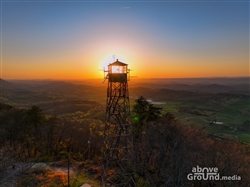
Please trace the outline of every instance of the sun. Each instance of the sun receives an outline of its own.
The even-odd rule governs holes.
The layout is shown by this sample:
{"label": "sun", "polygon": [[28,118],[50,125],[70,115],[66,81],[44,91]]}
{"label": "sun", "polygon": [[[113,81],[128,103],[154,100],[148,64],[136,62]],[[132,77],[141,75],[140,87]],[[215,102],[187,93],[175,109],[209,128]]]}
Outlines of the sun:
{"label": "sun", "polygon": [[104,70],[105,68],[105,71],[108,67],[108,65],[116,61],[117,60],[121,61],[119,62],[127,63],[125,58],[119,56],[113,55],[108,55],[110,56],[106,56],[103,60],[102,59],[99,63],[98,69],[100,70]]}

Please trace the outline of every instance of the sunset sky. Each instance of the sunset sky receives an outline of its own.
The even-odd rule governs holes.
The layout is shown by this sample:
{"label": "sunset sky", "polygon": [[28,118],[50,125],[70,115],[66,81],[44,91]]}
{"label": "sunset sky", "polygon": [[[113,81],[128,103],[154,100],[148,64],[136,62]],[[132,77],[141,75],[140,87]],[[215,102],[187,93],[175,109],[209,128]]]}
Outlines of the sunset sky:
{"label": "sunset sky", "polygon": [[142,1],[125,1],[119,2],[111,1],[14,1],[1,1],[1,78],[6,79],[80,79],[103,78],[102,68],[113,61],[112,54],[121,61],[128,64],[132,70],[131,75],[144,78],[207,77],[238,76],[249,76],[249,1],[238,1],[191,1],[187,2],[181,1]]}

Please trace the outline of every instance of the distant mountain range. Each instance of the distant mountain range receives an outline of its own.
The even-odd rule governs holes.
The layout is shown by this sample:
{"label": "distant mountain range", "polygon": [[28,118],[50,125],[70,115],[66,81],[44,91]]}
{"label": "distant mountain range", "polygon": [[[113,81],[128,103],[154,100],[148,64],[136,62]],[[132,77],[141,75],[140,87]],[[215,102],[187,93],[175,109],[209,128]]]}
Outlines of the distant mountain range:
{"label": "distant mountain range", "polygon": [[0,78],[0,86],[3,87],[10,87],[14,85],[8,81],[4,80]]}
{"label": "distant mountain range", "polygon": [[[145,93],[151,90],[167,89],[172,90],[184,90],[188,91],[197,92],[225,93],[225,92],[246,94],[250,94],[250,85],[249,78],[203,78],[201,79],[134,79],[129,82],[129,89],[132,94],[134,90],[139,90],[144,93]],[[77,93],[79,94],[100,92],[100,88],[105,94],[107,86],[107,83],[102,83],[101,80],[95,80],[72,82],[68,81],[52,80],[38,81],[40,80],[22,80],[8,81],[1,79],[0,80],[1,89],[38,92],[57,93],[65,93],[69,94],[73,93]]]}

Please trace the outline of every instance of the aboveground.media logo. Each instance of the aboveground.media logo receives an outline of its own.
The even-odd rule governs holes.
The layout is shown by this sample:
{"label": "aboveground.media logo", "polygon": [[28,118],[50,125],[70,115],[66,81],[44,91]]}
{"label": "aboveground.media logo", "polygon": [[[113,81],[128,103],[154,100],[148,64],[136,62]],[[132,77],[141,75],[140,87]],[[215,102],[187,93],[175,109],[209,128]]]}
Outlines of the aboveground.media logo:
{"label": "aboveground.media logo", "polygon": [[220,174],[218,172],[218,168],[216,167],[201,167],[197,166],[192,168],[192,173],[190,173],[187,175],[187,179],[190,180],[241,180],[241,177],[236,175],[230,176],[220,176]]}

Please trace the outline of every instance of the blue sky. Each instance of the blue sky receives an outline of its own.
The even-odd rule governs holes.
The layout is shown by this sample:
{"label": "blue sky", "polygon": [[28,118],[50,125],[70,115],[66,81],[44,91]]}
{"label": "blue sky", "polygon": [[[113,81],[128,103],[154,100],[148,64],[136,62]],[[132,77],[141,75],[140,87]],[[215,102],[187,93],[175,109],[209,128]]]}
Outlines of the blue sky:
{"label": "blue sky", "polygon": [[186,1],[149,1],[124,1],[120,2],[112,1],[97,2],[81,1],[1,1],[1,32],[2,78],[59,78],[92,78],[99,77],[98,70],[112,60],[113,55],[131,65],[137,75],[141,77],[187,77],[232,76],[249,76],[249,1]]}

